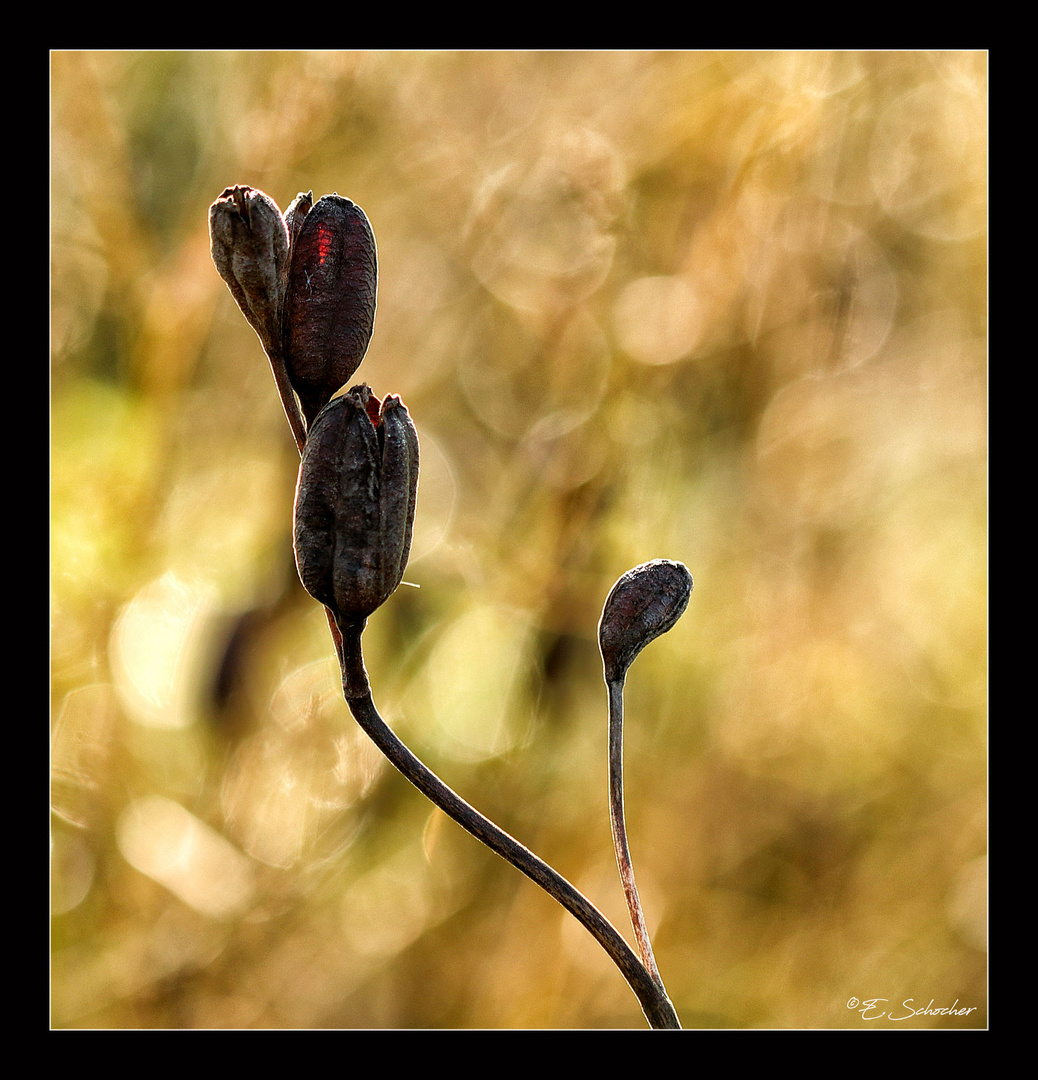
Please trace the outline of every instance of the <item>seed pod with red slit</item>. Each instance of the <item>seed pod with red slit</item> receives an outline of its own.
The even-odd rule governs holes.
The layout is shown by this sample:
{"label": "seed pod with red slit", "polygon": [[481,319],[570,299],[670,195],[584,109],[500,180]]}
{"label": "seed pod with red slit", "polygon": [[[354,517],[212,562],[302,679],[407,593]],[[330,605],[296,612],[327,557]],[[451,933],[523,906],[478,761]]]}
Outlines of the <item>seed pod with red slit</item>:
{"label": "seed pod with red slit", "polygon": [[350,379],[364,357],[372,334],[376,303],[377,259],[374,237],[364,211],[350,200],[333,193],[318,200],[300,222],[292,221],[293,238],[284,308],[283,337],[288,377],[299,399],[308,427],[327,403]]}

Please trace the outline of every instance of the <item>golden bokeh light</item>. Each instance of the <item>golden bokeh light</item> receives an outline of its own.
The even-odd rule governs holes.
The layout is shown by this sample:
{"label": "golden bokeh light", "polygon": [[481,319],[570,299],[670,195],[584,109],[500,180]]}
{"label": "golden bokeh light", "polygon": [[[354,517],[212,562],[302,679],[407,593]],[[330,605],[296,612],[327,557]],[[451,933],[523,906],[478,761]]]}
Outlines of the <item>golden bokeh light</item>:
{"label": "golden bokeh light", "polygon": [[[638,657],[627,680],[625,756],[630,841],[658,964],[684,1028],[973,1028],[987,1026],[987,58],[985,52],[59,51],[51,54],[52,148],[51,346],[52,1023],[55,1028],[645,1028],[636,998],[590,936],[538,889],[441,815],[384,762],[345,708],[325,615],[300,587],[292,556],[292,505],[299,460],[262,349],[210,260],[207,208],[229,184],[252,184],[286,207],[299,191],[338,192],[363,206],[378,242],[379,286],[374,336],[354,380],[403,398],[420,434],[422,460],[412,558],[401,587],[369,621],[364,648],[376,703],[394,729],[465,798],[572,880],[631,939],[610,844],[606,797],[606,697],[595,631],[606,594],[623,571],[655,557],[684,561],[696,587],[682,620]],[[905,1000],[968,1011],[897,1013]],[[889,999],[877,1017],[850,1003]]]}

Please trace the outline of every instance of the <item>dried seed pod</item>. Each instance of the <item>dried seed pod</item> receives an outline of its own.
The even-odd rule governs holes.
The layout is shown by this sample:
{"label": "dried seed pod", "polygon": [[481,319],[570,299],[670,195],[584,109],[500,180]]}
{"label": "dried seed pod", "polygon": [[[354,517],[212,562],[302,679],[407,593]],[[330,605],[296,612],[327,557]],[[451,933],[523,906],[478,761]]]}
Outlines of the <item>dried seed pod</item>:
{"label": "dried seed pod", "polygon": [[599,628],[599,640],[603,659],[606,682],[623,681],[630,665],[645,645],[671,628],[686,609],[693,587],[692,576],[683,563],[658,558],[623,573],[611,590],[605,602]]}
{"label": "dried seed pod", "polygon": [[365,354],[372,334],[376,303],[377,257],[373,233],[364,212],[347,198],[334,194],[321,197],[299,222],[293,213],[293,239],[284,309],[283,337],[288,375],[309,426],[329,400],[349,381]]}
{"label": "dried seed pod", "polygon": [[364,384],[331,401],[312,423],[300,467],[296,493],[294,545],[298,572],[305,589],[342,621],[363,621],[384,602],[400,584],[410,551],[418,478],[418,437],[406,408],[394,394],[381,403]]}
{"label": "dried seed pod", "polygon": [[211,253],[214,263],[246,318],[256,331],[268,356],[280,355],[281,325],[289,251],[289,238],[285,221],[275,202],[263,192],[244,185],[236,185],[226,189],[210,208]]}
{"label": "dried seed pod", "polygon": [[289,237],[289,258],[301,225],[313,206],[313,193],[310,191],[305,193],[300,192],[289,206],[284,215]]}

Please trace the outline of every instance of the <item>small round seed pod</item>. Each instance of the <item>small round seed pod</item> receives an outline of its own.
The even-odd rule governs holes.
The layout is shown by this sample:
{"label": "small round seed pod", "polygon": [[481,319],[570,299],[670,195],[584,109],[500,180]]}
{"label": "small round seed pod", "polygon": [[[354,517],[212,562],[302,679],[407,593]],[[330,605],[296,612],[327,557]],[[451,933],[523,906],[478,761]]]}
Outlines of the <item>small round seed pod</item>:
{"label": "small round seed pod", "polygon": [[623,681],[630,665],[645,645],[671,628],[687,607],[693,587],[693,578],[683,563],[658,558],[636,567],[621,576],[607,596],[599,626],[599,641],[603,659],[606,682]]}

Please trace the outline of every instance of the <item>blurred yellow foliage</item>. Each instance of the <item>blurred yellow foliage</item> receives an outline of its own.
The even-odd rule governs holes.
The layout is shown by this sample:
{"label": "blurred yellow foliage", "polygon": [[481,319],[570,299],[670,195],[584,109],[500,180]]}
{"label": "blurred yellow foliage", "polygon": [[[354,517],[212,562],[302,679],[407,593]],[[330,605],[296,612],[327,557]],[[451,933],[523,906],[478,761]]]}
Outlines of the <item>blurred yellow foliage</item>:
{"label": "blurred yellow foliage", "polygon": [[379,759],[341,702],[326,621],[294,577],[290,527],[297,458],[263,352],[208,258],[207,207],[230,183],[253,184],[285,207],[299,190],[347,195],[365,208],[378,240],[380,282],[374,340],[356,378],[405,400],[422,438],[422,473],[409,582],[373,617],[365,639],[376,702],[401,736],[464,796],[571,879],[629,936],[606,819],[606,703],[595,633],[603,599],[620,573],[653,557],[685,561],[697,582],[686,616],[638,659],[627,682],[627,823],[658,964],[685,1027],[790,1028],[986,1026],[986,384],[987,56],[982,52],[124,52],[52,53],[52,1025],[64,1028],[645,1027],[636,999],[591,937],[527,881],[447,821]]}

